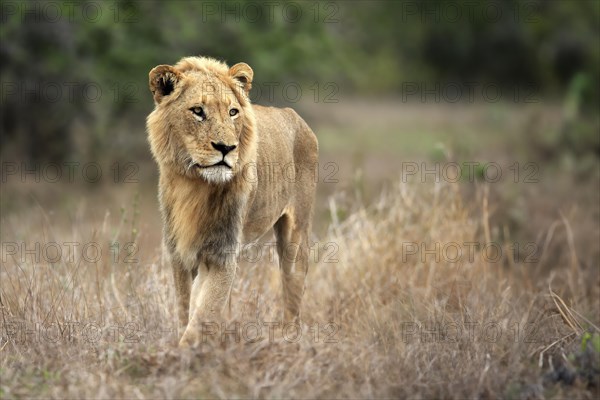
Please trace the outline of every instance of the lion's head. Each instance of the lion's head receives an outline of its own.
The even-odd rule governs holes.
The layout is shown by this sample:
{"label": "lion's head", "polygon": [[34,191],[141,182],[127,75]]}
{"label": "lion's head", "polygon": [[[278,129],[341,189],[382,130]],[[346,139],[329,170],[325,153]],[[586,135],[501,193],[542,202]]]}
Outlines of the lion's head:
{"label": "lion's head", "polygon": [[230,181],[243,167],[246,163],[253,161],[256,152],[255,119],[248,95],[252,83],[253,71],[246,63],[239,63],[229,68],[226,64],[210,58],[200,57],[189,57],[183,59],[174,66],[160,65],[152,69],[149,74],[149,85],[155,101],[155,110],[148,116],[147,123],[151,150],[161,169],[169,168],[180,174],[192,179],[202,179],[209,183],[222,184]]}

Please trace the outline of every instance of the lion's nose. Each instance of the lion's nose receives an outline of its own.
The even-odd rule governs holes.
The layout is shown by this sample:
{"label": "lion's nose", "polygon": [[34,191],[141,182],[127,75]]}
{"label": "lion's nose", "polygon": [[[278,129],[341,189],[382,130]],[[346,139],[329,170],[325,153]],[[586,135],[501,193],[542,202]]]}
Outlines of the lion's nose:
{"label": "lion's nose", "polygon": [[221,152],[224,156],[237,147],[236,145],[227,145],[222,142],[214,143],[216,142],[211,142],[212,146],[217,150]]}

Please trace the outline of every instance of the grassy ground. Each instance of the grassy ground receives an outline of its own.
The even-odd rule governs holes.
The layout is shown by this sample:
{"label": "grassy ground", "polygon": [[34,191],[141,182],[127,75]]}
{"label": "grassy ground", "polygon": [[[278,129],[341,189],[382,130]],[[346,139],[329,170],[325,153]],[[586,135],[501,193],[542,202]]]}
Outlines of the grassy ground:
{"label": "grassy ground", "polygon": [[[271,238],[257,246],[245,247],[226,319],[205,325],[205,341],[196,351],[178,351],[171,277],[160,243],[161,229],[152,184],[106,185],[83,193],[60,186],[14,184],[3,188],[0,342],[1,397],[110,398],[252,397],[269,398],[596,398],[600,392],[600,328],[599,220],[597,163],[589,173],[568,167],[567,155],[547,160],[534,155],[523,133],[536,110],[411,108],[389,103],[375,114],[376,126],[361,125],[363,105],[355,104],[331,111],[306,109],[321,140],[321,161],[338,163],[337,182],[320,181],[311,268],[307,279],[302,326],[282,326],[279,275]],[[453,183],[402,176],[403,161],[439,163],[494,160],[506,168],[513,162],[534,159],[543,173],[535,183],[505,179],[493,183],[481,178]],[[550,125],[554,125],[555,110],[545,110]],[[16,199],[30,192],[20,206]]]}

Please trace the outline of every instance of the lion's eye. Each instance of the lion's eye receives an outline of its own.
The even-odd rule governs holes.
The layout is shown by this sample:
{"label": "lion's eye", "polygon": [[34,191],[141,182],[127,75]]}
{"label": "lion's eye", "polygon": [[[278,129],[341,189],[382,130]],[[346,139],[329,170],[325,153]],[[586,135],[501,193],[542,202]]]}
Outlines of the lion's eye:
{"label": "lion's eye", "polygon": [[195,115],[199,117],[203,120],[206,116],[202,107],[193,107],[189,109],[195,114]]}
{"label": "lion's eye", "polygon": [[229,111],[229,115],[233,117],[234,116],[235,116],[239,113],[238,109],[237,109],[234,108]]}

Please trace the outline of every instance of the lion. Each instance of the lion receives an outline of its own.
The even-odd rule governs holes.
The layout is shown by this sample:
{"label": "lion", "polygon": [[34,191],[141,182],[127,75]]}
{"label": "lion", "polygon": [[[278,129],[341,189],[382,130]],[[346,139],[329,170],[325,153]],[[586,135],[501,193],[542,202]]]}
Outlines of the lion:
{"label": "lion", "polygon": [[306,122],[293,110],[252,105],[249,98],[254,72],[247,63],[238,63],[229,68],[225,63],[209,57],[185,57],[173,66],[160,64],[149,72],[149,84],[156,105],[147,119],[148,138],[152,154],[159,168],[159,199],[163,222],[163,235],[175,282],[179,327],[183,334],[179,343],[183,348],[198,343],[200,325],[208,318],[220,316],[229,298],[236,270],[240,246],[257,240],[273,228],[276,239],[283,293],[283,317],[286,322],[298,322],[309,259],[309,242],[316,190],[316,168],[318,161],[318,140]]}

